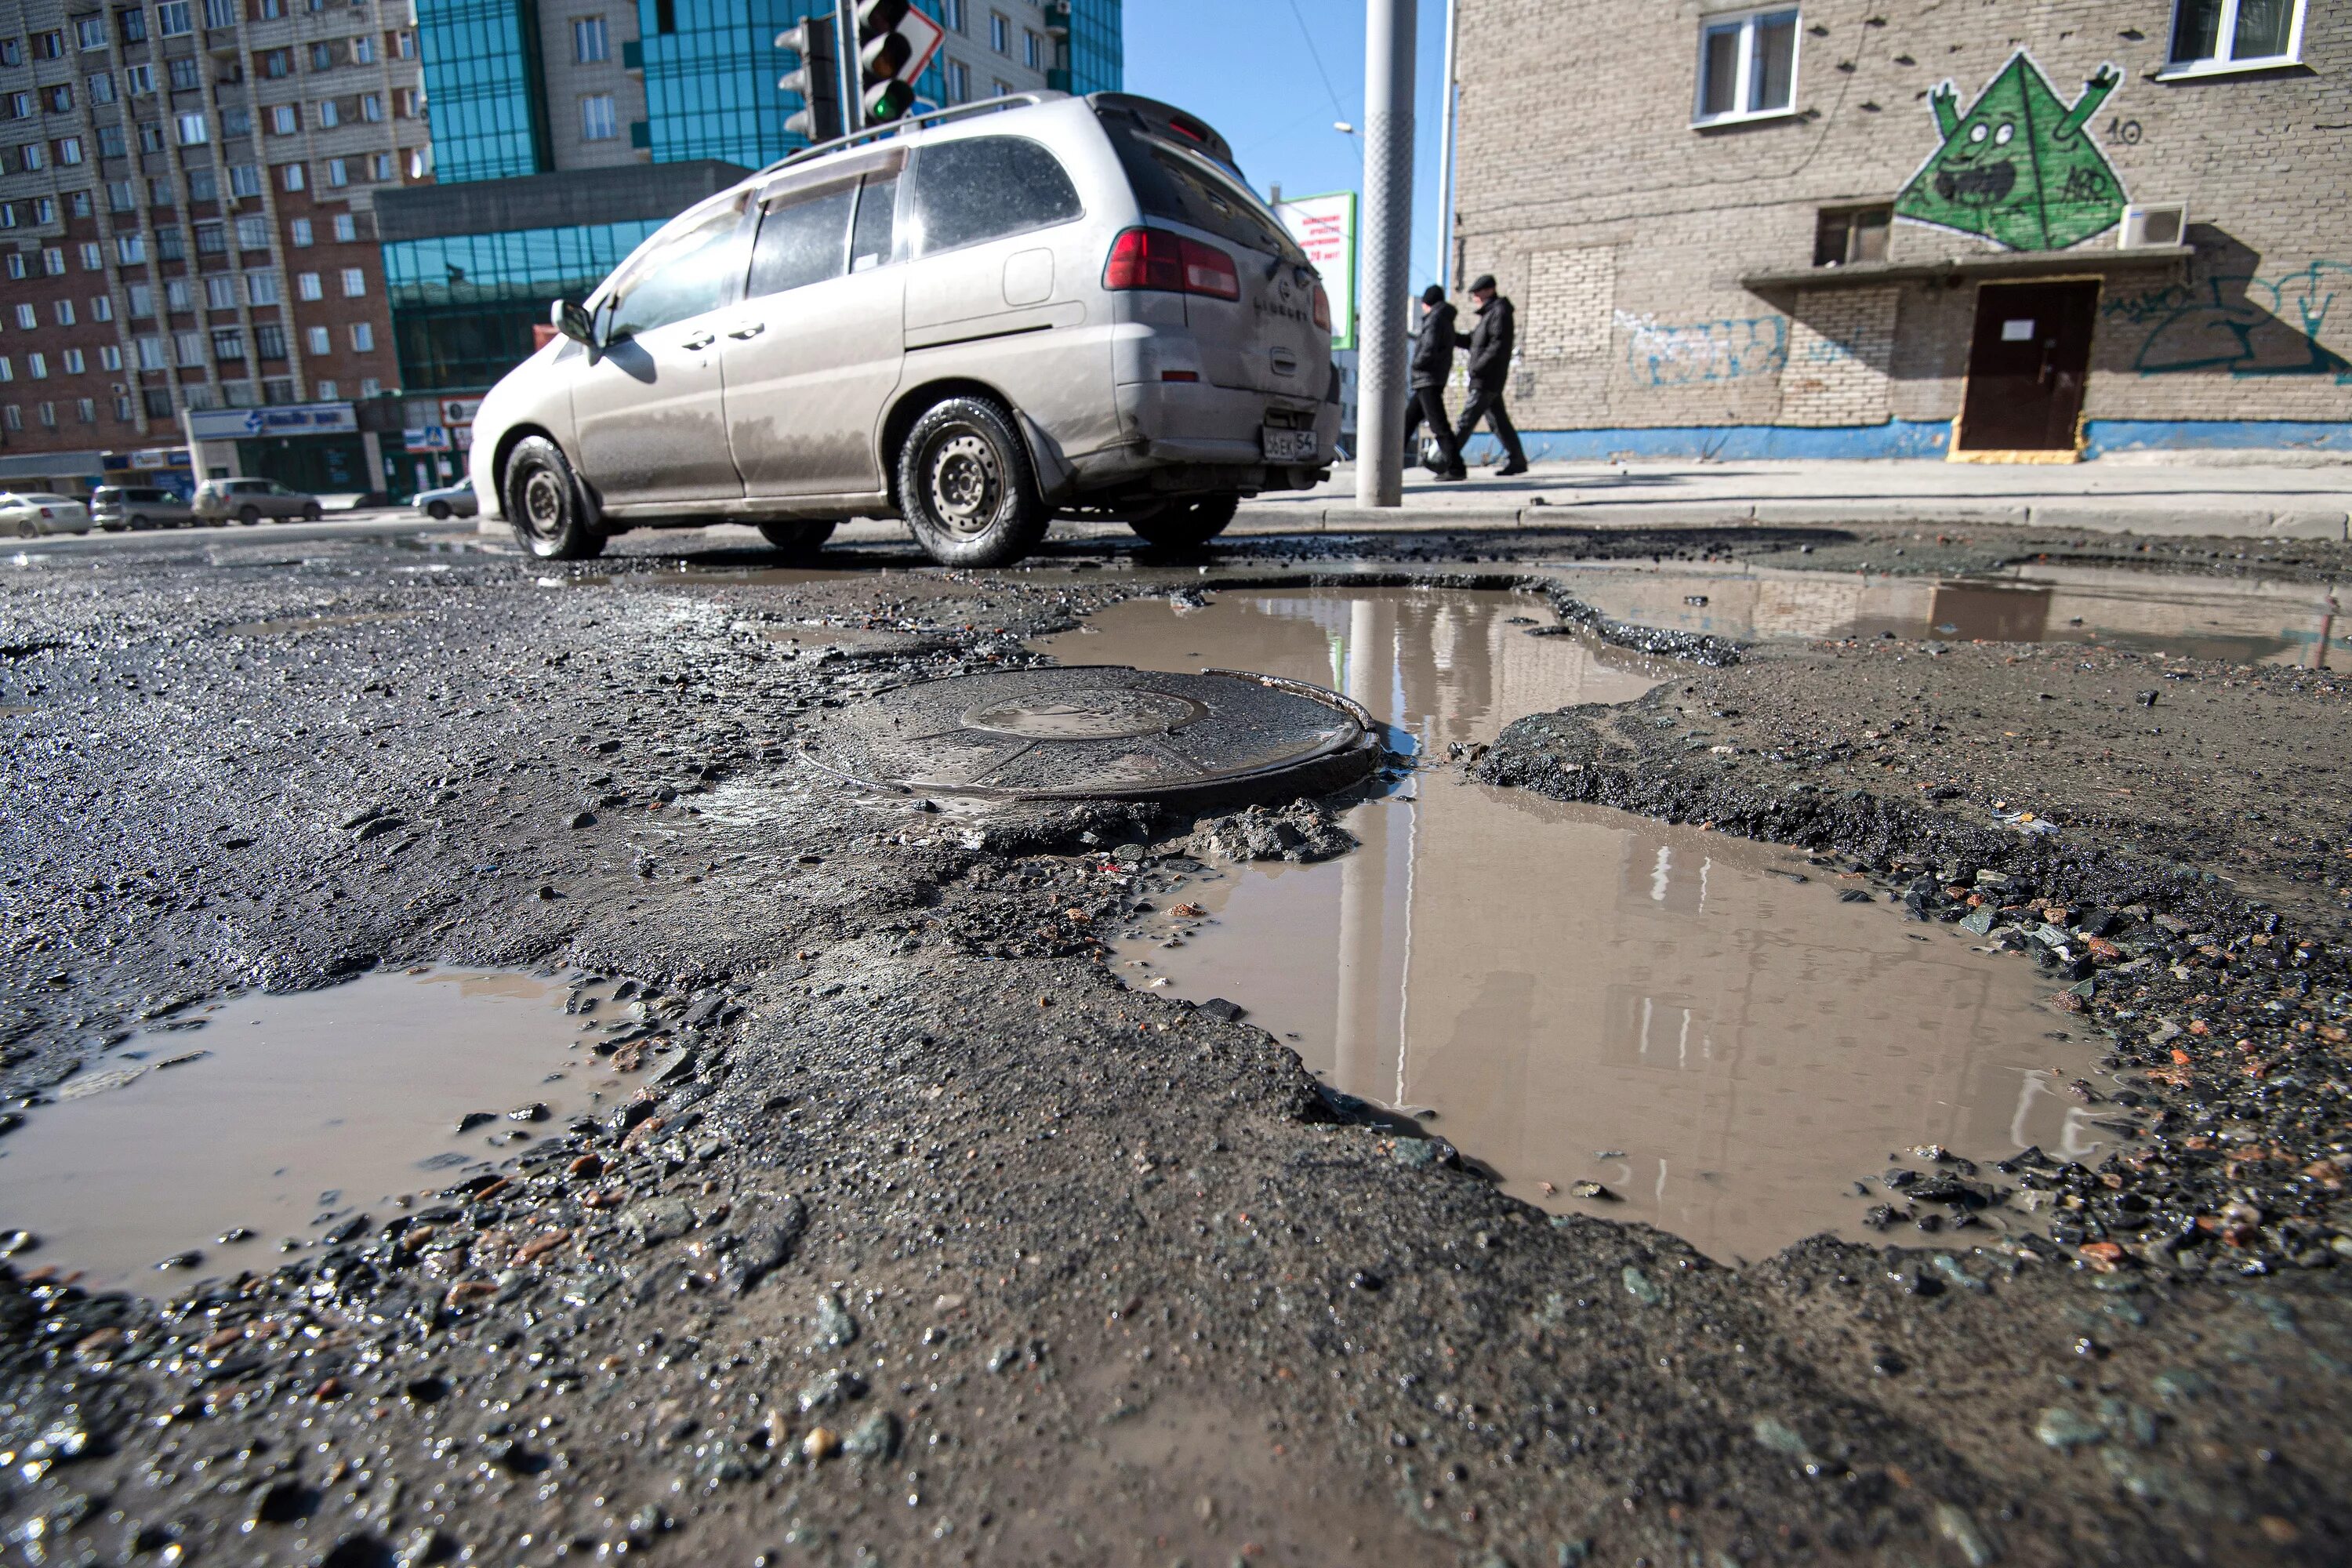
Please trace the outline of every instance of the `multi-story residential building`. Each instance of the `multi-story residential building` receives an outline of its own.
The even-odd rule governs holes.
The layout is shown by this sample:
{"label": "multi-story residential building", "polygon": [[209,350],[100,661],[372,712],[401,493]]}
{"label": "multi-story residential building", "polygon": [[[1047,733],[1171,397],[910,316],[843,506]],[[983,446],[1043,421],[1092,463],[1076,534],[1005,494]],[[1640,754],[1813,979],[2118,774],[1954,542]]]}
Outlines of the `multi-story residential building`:
{"label": "multi-story residential building", "polygon": [[426,136],[413,5],[394,0],[0,0],[0,486],[40,484],[81,492],[104,476],[161,478],[257,473],[314,489],[364,491],[384,488],[386,435],[397,444],[397,411],[385,400],[400,383],[372,208],[377,192],[425,175]]}
{"label": "multi-story residential building", "polygon": [[1585,0],[1460,0],[1457,277],[1492,271],[1518,303],[1517,419],[1553,454],[1834,455],[2061,461],[2140,449],[2352,449],[2352,7],[2316,0],[2082,0],[1957,7],[1931,0],[1721,0],[1635,7]]}
{"label": "multi-story residential building", "polygon": [[[432,122],[434,185],[398,192],[381,209],[384,259],[411,431],[436,457],[416,461],[416,480],[454,473],[471,398],[531,352],[552,298],[582,296],[676,212],[804,142],[784,126],[802,101],[776,86],[795,59],[773,47],[776,35],[811,15],[834,16],[831,0],[418,0],[419,32]],[[941,104],[1047,87],[1085,93],[1121,85],[1120,0],[921,0],[948,37],[918,87],[922,98]]]}

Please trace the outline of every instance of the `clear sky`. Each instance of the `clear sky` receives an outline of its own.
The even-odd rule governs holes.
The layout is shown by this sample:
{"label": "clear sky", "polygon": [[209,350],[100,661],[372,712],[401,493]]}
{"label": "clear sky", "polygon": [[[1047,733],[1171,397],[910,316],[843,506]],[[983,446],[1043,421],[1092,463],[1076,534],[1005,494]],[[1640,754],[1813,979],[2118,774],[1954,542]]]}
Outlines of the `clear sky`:
{"label": "clear sky", "polygon": [[[1261,192],[1276,184],[1289,195],[1362,187],[1364,0],[1126,0],[1123,12],[1126,88],[1185,109],[1205,119],[1229,140],[1242,169]],[[1438,272],[1437,145],[1446,0],[1419,0],[1412,279],[1417,290]],[[1340,119],[1358,128],[1356,137],[1331,129]]]}

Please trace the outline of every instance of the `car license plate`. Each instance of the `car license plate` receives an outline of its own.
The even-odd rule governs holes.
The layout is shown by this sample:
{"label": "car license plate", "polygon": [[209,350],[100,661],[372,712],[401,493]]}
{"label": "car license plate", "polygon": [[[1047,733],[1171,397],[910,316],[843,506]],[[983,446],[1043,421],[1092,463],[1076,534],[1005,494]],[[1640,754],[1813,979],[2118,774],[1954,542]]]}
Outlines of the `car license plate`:
{"label": "car license plate", "polygon": [[1314,459],[1317,453],[1317,438],[1314,430],[1279,428],[1268,426],[1262,428],[1263,453],[1267,460],[1276,462],[1291,462]]}

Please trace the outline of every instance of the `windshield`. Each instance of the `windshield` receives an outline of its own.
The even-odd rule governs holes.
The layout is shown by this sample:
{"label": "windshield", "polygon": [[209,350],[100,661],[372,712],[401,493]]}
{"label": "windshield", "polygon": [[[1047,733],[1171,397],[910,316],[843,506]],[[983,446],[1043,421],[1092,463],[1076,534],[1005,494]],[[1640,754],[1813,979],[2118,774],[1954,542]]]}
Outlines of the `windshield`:
{"label": "windshield", "polygon": [[1305,254],[1272,213],[1237,174],[1199,150],[1155,134],[1137,114],[1124,108],[1106,106],[1097,111],[1145,214],[1212,233],[1236,244],[1277,256],[1297,265],[1307,265]]}

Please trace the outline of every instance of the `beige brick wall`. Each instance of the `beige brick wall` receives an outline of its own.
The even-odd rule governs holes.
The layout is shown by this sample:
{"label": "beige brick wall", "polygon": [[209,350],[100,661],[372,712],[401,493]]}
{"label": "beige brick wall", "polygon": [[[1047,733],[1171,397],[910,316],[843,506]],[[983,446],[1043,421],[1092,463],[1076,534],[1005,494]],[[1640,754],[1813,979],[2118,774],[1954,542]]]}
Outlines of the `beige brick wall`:
{"label": "beige brick wall", "polygon": [[[2189,268],[2116,267],[2113,234],[2086,240],[2074,254],[2104,285],[2085,410],[2093,419],[2352,421],[2352,5],[2307,0],[2301,70],[2162,81],[2171,0],[2042,0],[2031,6],[1979,0],[1821,0],[1802,5],[1794,114],[1711,131],[1692,128],[1701,6],[1692,1],[1633,7],[1591,0],[1461,0],[1456,247],[1465,276],[1489,269],[1520,305],[1519,422],[1531,428],[1943,420],[1958,411],[1977,289],[1973,279],[1908,279],[1860,290],[1749,290],[1741,277],[1810,265],[1819,207],[1891,199],[1940,143],[1927,94],[1949,79],[1965,109],[2021,47],[2069,103],[2104,61],[2124,78],[2089,126],[2132,202],[2187,202],[2197,258]],[[1890,247],[1895,263],[1932,263],[1995,250],[1989,241],[1897,221]]]}

